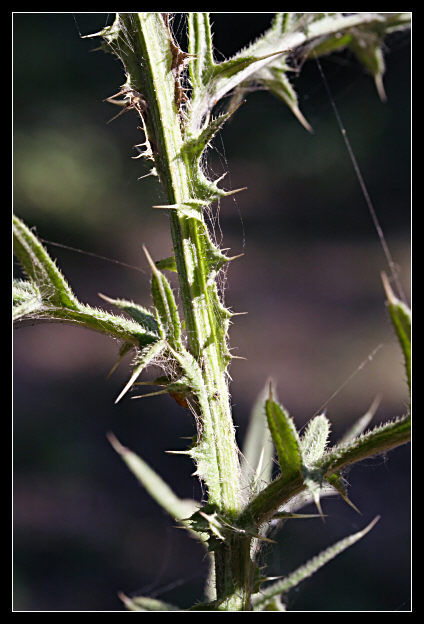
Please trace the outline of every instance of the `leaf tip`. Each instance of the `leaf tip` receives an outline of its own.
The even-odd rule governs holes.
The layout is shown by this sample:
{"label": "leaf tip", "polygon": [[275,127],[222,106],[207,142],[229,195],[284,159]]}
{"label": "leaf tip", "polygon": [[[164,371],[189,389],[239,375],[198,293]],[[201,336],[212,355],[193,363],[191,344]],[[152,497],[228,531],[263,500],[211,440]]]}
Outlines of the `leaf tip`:
{"label": "leaf tip", "polygon": [[107,432],[106,436],[111,445],[114,449],[119,455],[124,455],[129,450],[124,446],[123,446],[112,432]]}
{"label": "leaf tip", "polygon": [[392,304],[396,303],[397,299],[391,286],[387,275],[383,270],[381,273],[381,278],[383,286],[388,302]]}
{"label": "leaf tip", "polygon": [[383,103],[387,102],[387,96],[384,87],[382,74],[381,73],[377,73],[374,78],[376,88],[380,99]]}
{"label": "leaf tip", "polygon": [[142,248],[152,272],[157,273],[157,269],[147,249],[145,245],[143,243]]}

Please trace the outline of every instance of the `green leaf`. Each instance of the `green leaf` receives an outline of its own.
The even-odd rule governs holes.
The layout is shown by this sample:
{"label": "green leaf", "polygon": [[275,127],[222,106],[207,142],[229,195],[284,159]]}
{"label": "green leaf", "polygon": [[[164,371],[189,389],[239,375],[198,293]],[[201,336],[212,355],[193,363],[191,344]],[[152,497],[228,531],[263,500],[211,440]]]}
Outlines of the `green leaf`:
{"label": "green leaf", "polygon": [[[395,30],[405,28],[410,22],[410,14],[368,13],[351,14],[335,13],[277,13],[270,29],[244,50],[241,54],[247,57],[269,59],[252,67],[253,72],[249,73],[233,87],[235,92],[230,104],[240,100],[241,96],[256,86],[264,87],[287,104],[295,116],[308,131],[313,131],[299,108],[297,96],[286,73],[292,70],[290,53],[299,50],[302,61],[324,55],[347,48],[351,49],[361,63],[374,78],[380,98],[385,101],[385,96],[382,78],[385,70],[382,49],[384,37]],[[273,58],[271,51],[279,49],[288,51]]]}
{"label": "green leaf", "polygon": [[252,602],[254,610],[262,610],[264,604],[274,597],[285,593],[289,590],[297,586],[300,582],[313,575],[316,571],[352,545],[364,537],[375,525],[379,519],[378,515],[369,525],[362,530],[341,540],[328,548],[286,577],[267,587],[262,589],[260,593],[252,596]]}
{"label": "green leaf", "polygon": [[170,284],[164,275],[158,270],[146,248],[143,246],[144,251],[152,271],[152,276],[151,287],[153,300],[157,315],[157,320],[161,336],[168,341],[171,346],[177,349],[182,346],[181,339],[181,323],[176,302]]}
{"label": "green leaf", "polygon": [[180,611],[179,608],[169,603],[156,599],[145,596],[139,596],[129,597],[120,592],[119,597],[129,611]]}
{"label": "green leaf", "polygon": [[330,485],[336,489],[346,503],[354,509],[357,513],[361,513],[357,507],[350,500],[347,495],[346,489],[344,484],[343,479],[339,473],[334,473],[327,476],[326,480]]}
{"label": "green leaf", "polygon": [[255,76],[259,83],[269,90],[274,95],[284,102],[306,130],[312,133],[312,128],[300,110],[298,100],[297,94],[290,81],[285,70],[277,67],[267,66]]}
{"label": "green leaf", "polygon": [[269,388],[269,397],[266,401],[266,412],[268,424],[277,453],[280,465],[282,475],[286,478],[291,478],[301,473],[302,464],[301,459],[300,441],[294,424],[287,411],[278,403],[273,399],[271,382]]}
{"label": "green leaf", "polygon": [[[205,205],[206,202],[195,200],[178,204],[158,205],[153,206],[153,208],[158,209],[174,210],[181,216],[186,217],[190,219],[195,219],[203,224],[204,221],[201,208]],[[157,261],[155,264],[158,269],[159,267]]]}
{"label": "green leaf", "polygon": [[362,416],[348,429],[339,441],[337,445],[342,446],[348,444],[362,433],[366,429],[368,425],[371,421],[375,414],[381,401],[381,397],[377,396],[374,400],[369,408],[366,413]]}
{"label": "green leaf", "polygon": [[17,217],[13,215],[13,229],[14,251],[30,281],[23,286],[22,281],[15,284],[15,321],[22,322],[29,320],[33,322],[42,322],[54,320],[88,328],[114,337],[137,346],[149,344],[157,341],[158,337],[157,333],[147,329],[136,322],[120,316],[116,316],[103,310],[83,304],[77,300],[64,277],[41,243],[28,227]]}
{"label": "green leaf", "polygon": [[279,519],[283,520],[292,519],[305,519],[320,518],[322,514],[300,514],[288,512],[280,511],[282,512],[277,512],[273,515],[273,519]]}
{"label": "green leaf", "polygon": [[271,481],[273,462],[274,448],[267,424],[266,405],[266,400],[269,392],[267,384],[257,398],[250,415],[249,423],[242,451],[243,459],[241,468],[244,482],[250,486],[252,492],[257,492]]}
{"label": "green leaf", "polygon": [[375,82],[376,88],[380,98],[383,101],[387,100],[383,84],[383,77],[385,70],[385,65],[382,50],[382,37],[376,33],[363,28],[352,29],[353,36],[348,46],[354,53],[360,62],[373,77]]}
{"label": "green leaf", "polygon": [[77,310],[78,302],[66,280],[39,240],[24,223],[15,215],[13,215],[13,238],[14,252],[28,277],[37,286],[41,293],[44,301],[56,306],[65,307]]}
{"label": "green leaf", "polygon": [[214,119],[210,120],[208,124],[202,128],[201,132],[195,135],[189,135],[185,141],[183,146],[182,153],[188,155],[196,161],[199,161],[203,152],[213,138],[229,118],[235,111],[234,109],[226,113],[220,115]]}
{"label": "green leaf", "polygon": [[324,414],[320,414],[310,420],[301,441],[301,445],[302,461],[306,467],[310,467],[321,458],[325,450],[330,429],[330,423]]}
{"label": "green leaf", "polygon": [[159,270],[168,270],[172,272],[177,272],[177,268],[175,258],[176,257],[172,256],[155,262],[156,266]]}
{"label": "green leaf", "polygon": [[403,353],[409,392],[411,392],[411,310],[400,300],[396,297],[391,287],[388,279],[384,272],[381,277],[386,294],[389,314]]}
{"label": "green leaf", "polygon": [[112,433],[109,433],[107,437],[115,451],[119,454],[130,470],[156,502],[176,520],[184,524],[184,520],[190,517],[198,507],[196,501],[188,499],[180,499],[156,472],[143,460],[136,454],[126,447],[122,445]]}
{"label": "green leaf", "polygon": [[178,352],[169,347],[172,354],[179,364],[184,374],[190,388],[190,391],[195,395],[200,407],[201,412],[206,420],[210,415],[208,394],[203,377],[201,368],[193,356],[182,346]]}
{"label": "green leaf", "polygon": [[204,541],[208,541],[208,548],[210,552],[214,551],[218,543],[225,541],[225,533],[226,527],[213,505],[206,505],[195,512],[187,521],[188,526],[196,533],[200,535]]}
{"label": "green leaf", "polygon": [[155,318],[147,309],[136,303],[122,299],[112,299],[100,293],[98,293],[101,298],[126,312],[130,316],[140,325],[146,329],[155,333],[159,336],[158,324]]}
{"label": "green leaf", "polygon": [[410,441],[411,431],[411,417],[408,415],[382,424],[356,438],[348,444],[344,446],[337,445],[328,451],[319,462],[317,467],[327,475],[340,470],[344,467],[368,457],[386,452],[390,449]]}
{"label": "green leaf", "polygon": [[[284,509],[286,513],[294,513],[312,503],[316,503],[315,502],[314,498],[309,491],[305,491],[300,494],[291,498],[289,502],[284,505]],[[338,493],[334,488],[324,481],[319,493],[320,499],[330,496],[334,496]],[[323,515],[317,514],[321,517]]]}
{"label": "green leaf", "polygon": [[31,281],[15,279],[13,282],[13,320],[17,320],[23,317],[36,313],[40,313],[43,309],[43,303],[41,294],[37,286]]}
{"label": "green leaf", "polygon": [[220,436],[225,436],[225,432],[218,429],[214,423],[210,407],[211,398],[208,393],[200,366],[192,355],[182,346],[178,352],[169,347],[169,349],[181,368],[193,394],[197,400],[201,419],[200,434],[196,444],[187,451],[177,451],[176,453],[190,455],[196,463],[197,468],[195,474],[205,481],[209,492],[209,500],[218,504],[222,496],[217,450],[218,444],[212,445],[210,440]]}
{"label": "green leaf", "polygon": [[320,501],[320,495],[322,486],[323,476],[322,471],[314,469],[315,464],[320,460],[324,453],[329,433],[330,423],[323,413],[312,419],[307,426],[305,433],[301,441],[301,448],[303,467],[304,482],[314,500],[320,515],[323,516]]}
{"label": "green leaf", "polygon": [[212,37],[209,17],[209,13],[188,12],[188,31],[189,53],[194,56],[189,65],[190,77],[194,88],[201,86],[204,82],[204,75],[208,73],[214,65]]}
{"label": "green leaf", "polygon": [[286,611],[286,607],[285,606],[279,598],[277,595],[276,597],[274,597],[264,605],[261,609],[261,611]]}
{"label": "green leaf", "polygon": [[154,361],[154,360],[166,347],[166,342],[159,340],[158,341],[146,347],[142,350],[135,363],[133,371],[129,380],[115,401],[116,405],[121,399],[128,391],[145,368]]}
{"label": "green leaf", "polygon": [[128,353],[134,348],[134,345],[130,343],[126,343],[124,342],[121,346],[119,351],[119,355],[117,360],[108,373],[105,379],[109,379],[118,367],[125,356]]}

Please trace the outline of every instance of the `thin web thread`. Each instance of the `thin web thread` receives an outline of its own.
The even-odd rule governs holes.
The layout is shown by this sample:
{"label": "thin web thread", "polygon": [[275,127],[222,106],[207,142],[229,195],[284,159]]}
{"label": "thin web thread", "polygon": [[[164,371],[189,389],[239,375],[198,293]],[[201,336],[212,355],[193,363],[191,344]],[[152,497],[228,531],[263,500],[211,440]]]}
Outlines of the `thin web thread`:
{"label": "thin web thread", "polygon": [[371,362],[377,353],[384,345],[384,343],[380,343],[356,368],[347,378],[331,395],[315,412],[313,416],[315,416],[323,412],[324,409],[345,387],[369,362]]}
{"label": "thin web thread", "polygon": [[378,218],[361,172],[339,113],[318,57],[314,53],[314,57],[318,67],[324,86],[326,90],[348,153],[350,158],[364,198],[376,230],[394,282],[396,286],[401,299],[406,303],[406,298],[398,276],[398,272],[397,267],[393,259],[380,224]]}
{"label": "thin web thread", "polygon": [[107,257],[91,252],[86,251],[59,243],[40,238],[39,240],[47,244],[61,248],[81,254],[90,256],[98,259],[116,264],[124,267],[130,269],[145,273],[144,269],[141,268],[134,265],[131,265],[124,262]]}

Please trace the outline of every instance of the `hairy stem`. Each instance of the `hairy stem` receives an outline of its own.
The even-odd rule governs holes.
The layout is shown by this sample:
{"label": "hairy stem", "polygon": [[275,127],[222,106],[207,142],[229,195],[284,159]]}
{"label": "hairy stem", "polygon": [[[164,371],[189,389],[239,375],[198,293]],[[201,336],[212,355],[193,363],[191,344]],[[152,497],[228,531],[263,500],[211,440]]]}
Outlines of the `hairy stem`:
{"label": "hairy stem", "polygon": [[[222,322],[208,281],[210,276],[207,264],[208,242],[202,218],[190,218],[170,208],[170,224],[186,329],[188,349],[200,368],[208,399],[208,409],[199,413],[200,429],[198,434],[202,439],[204,471],[215,477],[207,481],[209,502],[230,518],[239,514],[241,504],[238,454],[230,404],[226,371],[225,348],[221,340]],[[118,14],[114,27],[114,34],[107,39],[114,52],[122,59],[127,75],[127,87],[143,96],[147,107],[143,114],[143,124],[152,151],[157,172],[165,190],[169,206],[187,205],[198,199],[191,183],[193,176],[188,157],[183,155],[183,139],[180,115],[176,102],[175,51],[166,19],[161,13]],[[217,552],[217,562],[227,559],[225,566],[217,564],[216,573],[218,593],[227,594],[233,590],[232,562],[234,558],[232,548],[229,557],[226,543],[225,554]],[[198,474],[204,477],[199,461]]]}

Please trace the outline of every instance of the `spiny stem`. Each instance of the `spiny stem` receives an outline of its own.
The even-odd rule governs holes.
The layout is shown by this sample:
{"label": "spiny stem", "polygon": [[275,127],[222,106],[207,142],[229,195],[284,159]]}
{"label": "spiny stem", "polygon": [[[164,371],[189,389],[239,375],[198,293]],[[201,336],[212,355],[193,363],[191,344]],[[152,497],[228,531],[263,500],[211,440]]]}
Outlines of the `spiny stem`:
{"label": "spiny stem", "polygon": [[[170,225],[187,333],[188,348],[201,367],[209,398],[211,423],[203,423],[203,431],[209,431],[212,438],[206,441],[219,480],[209,492],[209,500],[232,517],[240,510],[239,465],[230,405],[223,353],[224,349],[220,335],[221,318],[217,317],[208,282],[207,247],[204,224],[200,219],[189,218],[175,210],[169,210]],[[197,199],[191,184],[192,174],[188,157],[183,156],[183,140],[179,113],[175,101],[175,79],[171,70],[173,62],[170,34],[164,19],[160,13],[118,14],[115,33],[119,33],[119,44],[114,49],[123,62],[127,75],[127,84],[138,93],[142,93],[147,105],[147,111],[143,119],[155,159],[155,165],[165,189],[169,205],[181,205]]]}

